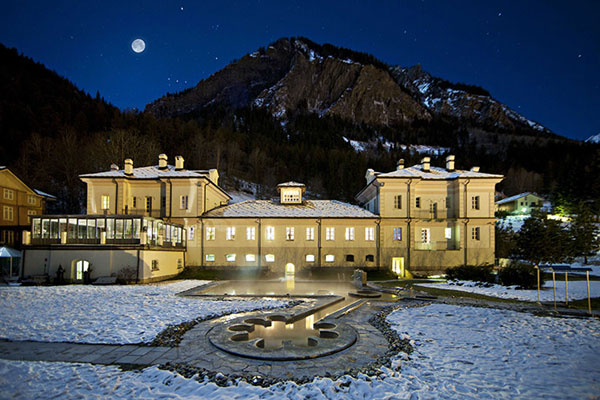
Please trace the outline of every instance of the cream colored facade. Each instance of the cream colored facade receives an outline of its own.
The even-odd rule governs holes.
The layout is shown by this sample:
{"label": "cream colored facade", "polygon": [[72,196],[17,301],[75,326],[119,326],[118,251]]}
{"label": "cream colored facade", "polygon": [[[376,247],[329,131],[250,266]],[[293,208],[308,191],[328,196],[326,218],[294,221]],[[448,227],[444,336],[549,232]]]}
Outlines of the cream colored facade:
{"label": "cream colored facade", "polygon": [[[184,265],[208,268],[267,269],[278,272],[295,272],[309,268],[388,268],[401,276],[437,274],[452,266],[490,264],[494,263],[494,188],[503,176],[482,173],[475,167],[468,171],[454,170],[454,156],[448,157],[446,168],[432,167],[427,157],[421,164],[406,168],[400,163],[397,170],[385,174],[367,170],[367,185],[356,197],[361,207],[333,200],[303,200],[304,184],[289,182],[278,185],[279,198],[272,200],[251,200],[239,203],[229,204],[230,197],[219,187],[217,170],[187,171],[181,157],[176,157],[176,166],[168,166],[166,155],[161,155],[157,166],[133,168],[133,161],[125,160],[125,168],[81,176],[88,188],[88,214],[97,217],[103,214],[125,218],[132,214],[156,218],[169,223],[181,224],[186,236],[176,244],[184,249]],[[155,252],[165,252],[168,273],[174,272],[172,263],[181,265],[181,260],[156,247]],[[69,265],[81,255],[72,252],[71,260],[63,260]],[[144,272],[143,279],[154,279],[160,276]],[[107,273],[114,273],[114,267],[104,267]],[[105,260],[95,262],[104,265],[114,265]],[[142,221],[142,233],[148,223]]]}
{"label": "cream colored facade", "polygon": [[537,209],[543,206],[545,200],[541,197],[533,193],[526,192],[497,201],[495,204],[496,211],[501,211],[518,214],[530,214],[532,210]]}

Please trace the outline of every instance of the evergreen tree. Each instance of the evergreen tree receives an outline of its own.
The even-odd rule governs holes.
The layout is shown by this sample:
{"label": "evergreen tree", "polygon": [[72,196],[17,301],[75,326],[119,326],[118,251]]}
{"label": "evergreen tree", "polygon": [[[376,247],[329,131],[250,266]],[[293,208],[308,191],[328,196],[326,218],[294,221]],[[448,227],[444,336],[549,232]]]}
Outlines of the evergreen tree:
{"label": "evergreen tree", "polygon": [[561,223],[555,220],[547,219],[546,214],[539,212],[534,212],[531,217],[526,220],[517,235],[517,253],[519,257],[536,265],[543,263],[556,263],[563,262],[571,258],[572,254],[572,243],[571,236],[568,230],[562,227]]}
{"label": "evergreen tree", "polygon": [[577,208],[577,213],[570,227],[570,232],[573,239],[573,254],[576,256],[584,256],[584,263],[587,264],[588,256],[595,254],[600,248],[600,233],[597,225],[594,221],[594,216],[588,204],[581,202]]}

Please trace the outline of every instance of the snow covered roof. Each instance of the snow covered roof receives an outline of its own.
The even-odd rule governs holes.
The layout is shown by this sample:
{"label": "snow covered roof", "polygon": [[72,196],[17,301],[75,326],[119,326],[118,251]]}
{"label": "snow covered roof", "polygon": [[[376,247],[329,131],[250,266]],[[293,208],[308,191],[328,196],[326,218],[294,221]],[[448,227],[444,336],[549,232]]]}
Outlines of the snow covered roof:
{"label": "snow covered roof", "polygon": [[528,195],[532,195],[541,199],[543,199],[543,198],[534,193],[530,192],[526,192],[524,193],[519,194],[494,202],[497,204],[503,204],[512,202]]}
{"label": "snow covered roof", "polygon": [[147,179],[170,178],[195,178],[208,177],[208,171],[204,170],[176,170],[175,166],[169,165],[164,169],[160,169],[157,165],[151,166],[133,168],[133,175],[126,175],[123,169],[106,171],[97,173],[85,174],[80,175],[80,178],[117,178],[121,177],[131,179]]}
{"label": "snow covered roof", "polygon": [[416,165],[386,173],[375,173],[377,178],[416,178],[436,180],[451,180],[459,178],[503,178],[503,175],[485,173],[468,170],[456,170],[450,171],[441,167],[430,166],[429,172],[423,169],[423,164],[418,164]]}
{"label": "snow covered roof", "polygon": [[294,182],[295,181],[291,181],[287,182],[281,183],[276,186],[280,187],[304,187],[306,186],[302,183]]}
{"label": "snow covered roof", "polygon": [[270,217],[277,218],[283,217],[294,218],[342,218],[346,217],[355,218],[377,218],[378,216],[363,208],[336,200],[307,200],[300,204],[281,204],[280,202],[271,200],[250,200],[239,203],[233,204],[215,209],[208,212],[203,216],[210,217],[240,217],[257,218],[262,217],[266,218]]}
{"label": "snow covered roof", "polygon": [[13,249],[9,247],[3,246],[4,247],[0,247],[0,258],[15,258],[20,257],[22,256],[20,251]]}
{"label": "snow covered roof", "polygon": [[52,199],[56,199],[56,197],[52,195],[46,193],[42,191],[37,189],[33,189],[34,192],[39,195],[45,197]]}

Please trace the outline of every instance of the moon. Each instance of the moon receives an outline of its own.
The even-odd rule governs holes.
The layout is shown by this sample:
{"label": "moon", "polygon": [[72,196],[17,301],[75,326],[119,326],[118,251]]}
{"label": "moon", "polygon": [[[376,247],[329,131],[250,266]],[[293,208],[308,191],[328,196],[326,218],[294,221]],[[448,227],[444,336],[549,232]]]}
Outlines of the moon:
{"label": "moon", "polygon": [[141,39],[136,39],[132,42],[131,46],[132,50],[137,53],[140,53],[144,51],[146,46],[144,41]]}

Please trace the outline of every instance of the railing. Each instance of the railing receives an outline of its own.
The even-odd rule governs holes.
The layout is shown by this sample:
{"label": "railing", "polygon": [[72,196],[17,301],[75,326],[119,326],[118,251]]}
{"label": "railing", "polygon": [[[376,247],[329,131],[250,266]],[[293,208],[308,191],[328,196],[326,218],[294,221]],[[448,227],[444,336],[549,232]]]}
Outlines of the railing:
{"label": "railing", "polygon": [[415,244],[415,250],[441,251],[450,250],[457,250],[461,248],[458,242],[452,241],[432,241],[434,242],[425,243],[419,242]]}
{"label": "railing", "polygon": [[445,209],[439,210],[414,210],[414,208],[411,212],[411,217],[421,219],[441,219],[456,218],[458,214],[457,211],[451,209],[447,210]]}
{"label": "railing", "polygon": [[153,209],[149,211],[148,211],[144,208],[128,208],[123,210],[122,214],[125,215],[141,215],[150,217],[159,218],[166,216],[166,213],[161,209]]}
{"label": "railing", "polygon": [[[65,243],[61,243],[66,245],[80,244],[101,245],[101,238],[67,238]],[[148,240],[146,244],[152,247],[169,248],[185,248],[185,244],[181,242],[177,243],[173,243],[169,241]],[[105,244],[110,245],[137,245],[141,244],[141,239],[129,238],[124,239],[106,239]],[[43,245],[60,244],[62,239],[52,238],[35,238],[37,239],[31,239],[31,245]]]}

